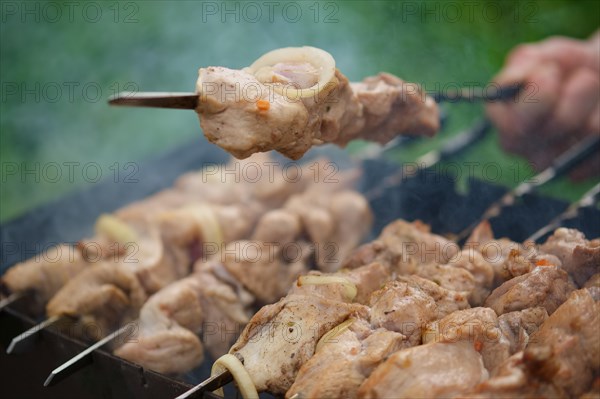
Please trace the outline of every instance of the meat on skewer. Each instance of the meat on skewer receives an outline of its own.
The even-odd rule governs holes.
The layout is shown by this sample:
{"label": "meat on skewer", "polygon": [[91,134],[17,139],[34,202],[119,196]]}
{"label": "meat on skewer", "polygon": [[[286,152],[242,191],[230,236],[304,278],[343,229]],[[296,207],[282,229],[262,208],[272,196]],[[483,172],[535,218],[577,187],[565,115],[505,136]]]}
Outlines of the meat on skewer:
{"label": "meat on skewer", "polygon": [[416,84],[410,84],[390,74],[383,73],[352,84],[336,67],[333,57],[323,50],[312,47],[280,48],[265,54],[248,67],[241,70],[236,70],[220,67],[201,68],[195,90],[199,95],[197,111],[203,131],[208,140],[223,148],[237,158],[243,159],[254,153],[275,150],[292,159],[298,159],[314,144],[333,143],[344,147],[351,140],[360,138],[385,144],[399,134],[433,135],[439,128],[438,109],[433,99],[425,95]]}
{"label": "meat on skewer", "polygon": [[[365,296],[371,299],[363,309],[349,314],[342,320],[320,308],[322,324],[332,320],[340,321],[337,328],[302,342],[303,361],[299,363],[274,354],[287,354],[296,359],[295,342],[289,342],[287,347],[277,344],[274,352],[269,351],[259,335],[253,341],[241,338],[229,352],[242,354],[244,374],[253,383],[256,390],[282,394],[288,385],[286,397],[355,397],[474,396],[497,397],[507,393],[522,395],[551,392],[576,396],[590,389],[593,376],[600,372],[598,361],[598,309],[592,297],[600,297],[596,275],[590,277],[584,290],[574,291],[560,265],[572,259],[567,254],[561,261],[536,249],[533,255],[522,259],[523,264],[530,263],[530,271],[512,278],[518,282],[527,281],[532,273],[552,273],[559,269],[565,295],[552,293],[554,279],[540,279],[536,285],[537,290],[554,298],[549,310],[544,296],[498,314],[493,309],[485,307],[468,308],[465,293],[456,293],[464,302],[462,310],[452,303],[447,288],[431,289],[432,281],[425,280],[417,273],[420,263],[401,262],[403,251],[393,247],[394,237],[386,230],[375,242],[359,248],[344,264],[354,268],[332,274],[312,273],[299,279],[297,285],[278,304],[262,309],[249,324],[264,327],[264,320],[293,325],[313,308],[310,301],[316,298],[334,302],[333,308],[351,304],[365,285],[352,281],[351,274],[361,269],[383,269],[382,278],[391,282]],[[438,312],[414,339],[408,331],[398,332],[394,323],[377,322],[383,317],[405,308],[400,314],[416,325],[433,306],[438,306]],[[368,338],[379,330],[402,334],[400,341],[380,339],[381,346],[371,348]],[[575,367],[580,385],[570,382],[570,362],[580,357],[586,358]],[[490,269],[483,266],[485,279],[475,279],[476,283],[492,288]],[[285,303],[304,301],[309,309],[287,309]],[[412,226],[420,233],[421,242],[435,242],[438,238],[424,235],[418,224]],[[437,301],[418,300],[417,289],[436,297]],[[529,376],[542,383],[537,391],[526,385]],[[414,290],[406,296],[393,293],[401,291],[399,284],[406,284]],[[388,305],[377,311],[378,300],[389,297]],[[414,273],[397,277],[397,271],[407,267]],[[405,232],[410,231],[410,224],[395,223]],[[562,379],[557,386],[547,386],[557,376]],[[591,352],[584,354],[576,351],[591,345]],[[254,337],[248,326],[242,335]],[[444,259],[449,264],[458,263],[457,259]],[[571,310],[575,303],[583,307],[577,311]],[[415,304],[401,307],[408,300]],[[549,265],[550,260],[557,261],[559,265]],[[510,257],[506,256],[502,258],[506,265]],[[543,366],[537,372],[534,364]],[[360,302],[365,303],[364,290]],[[307,359],[311,347],[314,354]],[[299,316],[295,320],[292,315],[295,311]],[[405,325],[400,317],[398,325]],[[312,284],[302,284],[303,279]]]}
{"label": "meat on skewer", "polygon": [[[260,303],[272,303],[282,297],[299,275],[306,273],[308,256],[313,255],[314,248],[328,242],[335,243],[335,233],[340,231],[340,227],[349,228],[345,232],[350,241],[359,240],[361,234],[370,223],[370,211],[364,199],[356,193],[345,190],[338,193],[331,187],[324,191],[317,186],[290,199],[282,209],[269,211],[261,217],[250,240],[232,241],[207,261],[199,260],[196,265],[196,272],[189,277],[171,284],[151,297],[140,312],[140,335],[134,340],[117,349],[115,354],[155,370],[170,374],[184,372],[198,365],[203,359],[203,341],[214,359],[225,354],[249,319],[247,313],[254,298]],[[345,199],[353,199],[357,204],[352,218],[341,219],[329,205],[339,203],[339,196]],[[310,221],[316,220],[315,216],[332,223],[329,234],[311,235]],[[178,355],[181,361],[174,361],[164,354]],[[293,243],[292,254],[286,254],[286,246]],[[178,318],[180,314],[197,316],[183,319]],[[309,195],[306,201],[299,200]]]}

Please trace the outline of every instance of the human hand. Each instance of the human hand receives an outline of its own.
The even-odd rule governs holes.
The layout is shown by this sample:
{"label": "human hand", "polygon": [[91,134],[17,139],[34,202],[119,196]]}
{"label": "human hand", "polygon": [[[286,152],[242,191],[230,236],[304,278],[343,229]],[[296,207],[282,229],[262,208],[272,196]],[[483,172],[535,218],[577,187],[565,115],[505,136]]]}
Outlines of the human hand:
{"label": "human hand", "polygon": [[[564,37],[553,37],[537,43],[520,45],[510,52],[502,70],[493,80],[501,86],[521,83],[525,85],[521,93],[514,99],[509,101],[488,103],[487,114],[499,130],[501,145],[506,151],[524,156],[529,159],[535,169],[540,170],[546,167],[560,154],[590,134],[600,135],[600,30],[593,37],[586,41],[577,40]],[[572,176],[577,179],[600,174],[600,157],[596,157],[574,171]]]}

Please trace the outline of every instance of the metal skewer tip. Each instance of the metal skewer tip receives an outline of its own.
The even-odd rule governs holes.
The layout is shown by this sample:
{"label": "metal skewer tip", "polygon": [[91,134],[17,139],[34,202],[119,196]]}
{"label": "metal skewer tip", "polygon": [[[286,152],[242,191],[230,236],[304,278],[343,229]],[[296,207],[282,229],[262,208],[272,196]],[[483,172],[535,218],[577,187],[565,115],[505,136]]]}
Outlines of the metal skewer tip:
{"label": "metal skewer tip", "polygon": [[598,183],[582,196],[580,200],[572,204],[562,213],[553,219],[546,225],[539,229],[526,240],[530,241],[537,242],[538,240],[554,230],[562,226],[564,222],[577,216],[580,209],[593,206],[600,195],[600,183]]}
{"label": "metal skewer tip", "polygon": [[89,347],[55,369],[49,375],[44,383],[45,387],[54,385],[87,365],[92,360],[88,357],[93,352],[126,332],[131,328],[129,324],[127,324]]}
{"label": "metal skewer tip", "polygon": [[13,293],[7,297],[1,300],[0,301],[0,311],[1,311],[6,307],[10,305],[25,296],[25,294],[24,293],[16,292],[18,293]]}
{"label": "metal skewer tip", "polygon": [[198,93],[184,92],[121,92],[110,97],[108,101],[109,105],[129,106],[176,109],[188,109],[193,110],[197,108],[199,97]]}
{"label": "metal skewer tip", "polygon": [[[205,392],[211,392],[216,390],[220,388],[233,381],[233,375],[226,369],[214,375],[213,375],[201,383],[197,385],[180,395],[175,398],[176,399],[202,398]],[[244,359],[241,354],[235,352],[234,356],[243,364],[244,363]]]}
{"label": "metal skewer tip", "polygon": [[521,183],[517,186],[492,203],[479,218],[457,235],[456,242],[460,243],[467,238],[477,225],[484,220],[488,220],[499,215],[505,208],[513,205],[516,199],[532,192],[539,187],[568,172],[592,155],[600,149],[600,137],[592,135],[572,147],[556,158],[551,165],[528,181]]}
{"label": "metal skewer tip", "polygon": [[204,392],[211,392],[220,388],[234,380],[231,373],[227,370],[222,372],[214,375],[180,395],[174,399],[180,399],[201,398]]}
{"label": "metal skewer tip", "polygon": [[21,352],[31,343],[33,338],[35,338],[36,334],[42,330],[45,329],[59,321],[62,318],[59,316],[52,316],[22,333],[12,339],[6,351],[7,354],[17,353]]}

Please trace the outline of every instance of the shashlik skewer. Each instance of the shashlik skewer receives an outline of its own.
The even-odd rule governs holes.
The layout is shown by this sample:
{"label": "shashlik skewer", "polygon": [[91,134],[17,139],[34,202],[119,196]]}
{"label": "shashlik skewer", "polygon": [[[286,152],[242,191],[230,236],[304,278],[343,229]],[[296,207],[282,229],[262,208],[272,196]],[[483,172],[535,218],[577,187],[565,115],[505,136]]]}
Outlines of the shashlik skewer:
{"label": "shashlik skewer", "polygon": [[[27,299],[29,311],[34,315],[42,312],[46,304],[55,293],[68,281],[90,265],[106,257],[111,258],[117,257],[124,248],[113,240],[97,233],[94,238],[80,241],[76,246],[60,245],[48,248],[45,252],[10,268],[2,277],[2,286],[12,294],[20,294]],[[180,177],[173,187],[162,191],[143,200],[136,202],[116,211],[115,216],[130,219],[143,219],[149,214],[203,200],[212,203],[225,204],[248,199],[248,184],[232,184],[219,178],[223,176],[223,168],[243,168],[242,162],[238,161],[229,165],[211,168],[204,171],[189,173]],[[253,191],[260,193],[265,185],[258,183]],[[246,162],[267,162],[254,158]],[[304,184],[299,181],[298,188]]]}
{"label": "shashlik skewer", "polygon": [[[145,220],[148,215],[160,213],[204,200],[214,204],[248,203],[253,196],[268,209],[281,203],[289,195],[302,190],[311,182],[310,176],[305,174],[293,184],[287,184],[282,174],[275,173],[271,176],[263,171],[258,180],[254,179],[252,183],[243,181],[239,184],[233,184],[247,163],[264,168],[273,164],[268,156],[257,156],[245,161],[235,161],[228,165],[209,167],[202,171],[188,173],[179,178],[174,187],[162,191],[152,196],[124,207],[116,212],[117,220],[123,219],[137,221]],[[106,258],[113,260],[126,255],[124,246],[102,232],[98,232],[94,238],[80,241],[76,247],[64,245],[50,248],[44,255],[39,255],[10,269],[2,278],[3,285],[13,294],[22,294],[31,303],[32,313],[37,314],[56,293],[71,279],[79,273]],[[160,222],[163,226],[167,241],[174,242],[181,239],[168,232],[175,231],[170,225],[175,218],[169,216],[167,212]],[[189,230],[189,234],[196,234],[207,226],[196,228],[194,220],[201,216],[195,211],[187,220],[178,220]],[[244,219],[222,207],[224,221],[228,227],[227,231],[231,232],[240,223],[230,223],[231,219]],[[132,241],[127,243],[130,250],[135,250],[134,235],[129,227],[125,227],[120,230],[131,231],[120,241]],[[110,217],[99,218],[98,224],[111,226]],[[191,252],[199,251],[200,245],[192,244]],[[238,170],[232,180],[230,170]],[[352,178],[346,175],[344,179]]]}
{"label": "shashlik skewer", "polygon": [[[220,67],[200,68],[196,85],[197,109],[204,134],[209,140],[238,158],[245,158],[254,153],[275,150],[292,159],[298,159],[315,144],[332,143],[344,146],[350,141],[359,137],[384,144],[399,134],[407,133],[430,136],[439,129],[438,111],[434,100],[421,91],[418,85],[407,83],[392,75],[384,73],[353,84],[337,69],[333,57],[325,51],[314,47],[291,47],[274,50],[263,55],[247,68],[236,70]],[[150,100],[152,94],[132,95],[127,93],[108,101],[112,104],[141,105],[156,105],[156,99]],[[173,96],[167,95],[167,103],[173,103]],[[188,94],[180,97],[187,104]]]}
{"label": "shashlik skewer", "polygon": [[[504,355],[500,356],[500,360],[508,358],[508,354],[515,351],[523,348],[523,342],[520,334],[528,334],[532,330],[524,330],[516,336],[511,332],[511,323],[515,323],[509,320],[529,320],[529,322],[535,322],[537,326],[545,320],[544,314],[549,313],[553,313],[555,308],[548,308],[548,310],[541,308],[536,308],[534,307],[544,303],[544,298],[533,296],[528,299],[529,303],[528,307],[524,308],[524,310],[517,312],[514,311],[506,314],[506,319],[504,315],[502,315],[498,318],[498,322],[494,322],[496,326],[495,328],[502,330],[505,337],[508,337],[511,350],[508,352],[506,344],[499,341],[498,346],[505,348],[503,351]],[[539,254],[531,257],[529,261],[531,265],[533,274],[539,273],[539,270],[548,269],[555,269],[561,265],[560,260],[558,266],[548,266],[549,264],[547,258]],[[249,371],[251,376],[253,376],[252,370],[255,370],[254,373],[259,372],[259,374],[261,369],[256,365],[248,364],[258,353],[262,354],[262,350],[250,353],[242,353],[244,360],[244,368]],[[364,262],[372,262],[378,257],[373,257],[373,250],[369,256],[367,248],[373,248],[373,246],[360,249],[357,252],[358,259],[363,259]],[[600,252],[600,246],[592,242],[584,241],[582,244],[598,255]],[[268,367],[275,369],[275,376],[273,381],[282,381],[281,376],[277,373],[280,373],[277,363],[275,364],[270,364]],[[379,260],[398,258],[394,256],[386,256],[381,252],[386,252],[386,249],[382,249],[379,244]],[[259,382],[263,381],[263,377],[258,378],[259,384],[256,386],[263,389],[268,386],[270,390],[274,387],[268,382]],[[472,346],[474,341],[477,348],[477,338],[470,333],[467,334]],[[576,276],[580,272],[576,267],[575,269],[570,269],[571,276]],[[493,347],[489,353],[488,359],[493,359],[493,357],[489,358],[495,353],[499,353]],[[494,365],[490,365],[490,370],[494,370],[499,365],[499,360],[497,360]],[[544,283],[540,286],[553,287],[549,280]],[[493,315],[493,318],[497,317],[494,312],[488,309],[486,314]],[[268,360],[272,362],[278,359],[277,355],[276,357],[269,356]],[[567,299],[566,296],[562,296],[558,301],[563,302]],[[473,308],[473,312],[480,312],[476,309],[485,309],[483,308]],[[558,295],[568,295],[569,291],[564,291],[566,293]],[[277,353],[285,351],[281,347]],[[551,241],[547,245],[556,245]],[[271,381],[267,374],[266,381]],[[236,346],[234,346],[231,352],[235,351]],[[545,248],[548,250],[552,252],[552,248]],[[510,257],[504,260],[510,262]],[[536,310],[526,310],[530,307]],[[466,316],[470,312],[464,311]],[[294,393],[292,392],[288,392],[288,396]],[[487,343],[480,343],[480,345],[486,345]],[[293,290],[289,295],[294,295]],[[551,293],[550,292],[549,296],[556,295]],[[446,322],[452,324],[451,320]],[[530,283],[534,286],[537,283]],[[458,315],[460,314],[455,312],[454,314]],[[267,361],[267,357],[263,358]],[[328,381],[332,381],[331,377]],[[274,389],[278,389],[276,385]],[[312,397],[309,393],[308,397]],[[355,258],[355,264],[357,261]],[[261,323],[257,324],[261,326]],[[280,326],[280,323],[276,324]],[[471,331],[470,329],[465,331]],[[420,351],[425,349],[419,349]],[[263,371],[262,374],[266,374]],[[478,381],[474,381],[475,384]],[[281,392],[280,390],[275,392]]]}
{"label": "shashlik skewer", "polygon": [[[303,194],[299,197],[299,201],[293,202],[296,199],[293,195],[288,201],[290,211],[296,209],[298,213],[297,217],[307,231],[307,236],[316,239],[316,243],[321,243],[320,237],[323,241],[327,239],[336,240],[340,237],[335,234],[346,234],[349,243],[358,243],[361,237],[369,228],[370,212],[367,204],[365,200],[357,194],[347,191],[336,192],[348,184],[348,176],[339,176],[336,185],[329,182],[313,185]],[[75,360],[71,360],[64,365],[54,370],[47,380],[50,384],[56,376],[64,372],[68,372],[76,362],[82,359],[88,354],[100,345],[104,345],[107,341],[103,340],[102,342],[87,350],[82,354],[78,355]],[[311,219],[310,216],[317,214],[326,225],[321,224],[321,228],[325,229],[325,236],[320,230],[311,231],[311,224],[314,225],[316,219]],[[67,294],[64,294],[65,298],[61,298],[59,293],[48,305],[49,315],[54,312],[52,305],[56,302],[60,305],[65,303],[67,298]],[[97,313],[89,314],[89,310],[84,306],[84,310],[94,319],[98,317],[103,317],[107,309],[103,306],[98,307],[100,314]],[[224,241],[213,236],[209,242],[223,244],[241,237],[231,236]],[[329,212],[334,219],[331,219],[328,213],[320,214],[318,212],[323,209],[323,201],[331,201]],[[76,293],[82,293],[77,291],[78,282],[73,282],[71,287],[68,287],[64,291],[70,294],[69,288]],[[77,300],[72,303],[79,307],[82,303],[86,303],[85,299],[88,299],[84,292],[83,300]],[[349,212],[352,216],[352,218],[341,217],[340,212]],[[249,270],[243,270],[245,276],[246,275],[251,271],[258,266],[251,264]],[[252,292],[260,298],[262,286]],[[122,333],[121,329],[110,336],[112,340]],[[81,317],[81,312],[75,308],[73,312]],[[105,266],[101,269],[97,269],[103,273],[107,270]],[[137,308],[127,309],[136,312]],[[239,318],[235,321],[239,322],[244,320]],[[281,239],[281,237],[271,237],[274,239]],[[262,230],[270,233],[269,229]],[[325,226],[332,227],[326,230]],[[317,263],[322,264],[318,258]],[[308,210],[308,206],[313,207]],[[327,217],[323,220],[323,216]],[[69,298],[73,295],[68,295]]]}
{"label": "shashlik skewer", "polygon": [[[296,278],[307,271],[306,258],[313,255],[319,269],[339,268],[339,260],[367,233],[371,216],[366,200],[356,193],[349,191],[332,192],[325,196],[321,188],[314,186],[304,193],[291,197],[282,209],[270,211],[262,217],[249,241],[239,241],[228,244],[221,253],[207,261],[199,261],[196,265],[196,272],[187,278],[176,282],[155,294],[143,307],[140,316],[140,335],[135,342],[128,343],[116,350],[115,354],[154,370],[169,374],[187,371],[201,362],[203,349],[197,334],[203,330],[202,341],[214,358],[224,354],[240,332],[235,330],[243,327],[250,319],[244,315],[250,304],[242,298],[240,291],[262,303],[271,303],[283,296]],[[319,256],[318,252],[323,250],[328,244],[336,244],[335,257]],[[292,257],[286,256],[285,249],[292,243],[295,251]],[[165,360],[176,357],[165,354],[177,352],[177,360],[172,362]],[[238,316],[228,318],[235,306]],[[229,285],[240,287],[232,291]]]}

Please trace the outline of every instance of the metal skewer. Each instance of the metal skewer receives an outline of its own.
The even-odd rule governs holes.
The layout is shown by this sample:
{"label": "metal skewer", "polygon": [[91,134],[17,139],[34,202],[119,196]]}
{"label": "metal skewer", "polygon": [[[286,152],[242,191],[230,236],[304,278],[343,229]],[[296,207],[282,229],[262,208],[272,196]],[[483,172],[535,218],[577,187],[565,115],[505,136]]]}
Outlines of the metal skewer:
{"label": "metal skewer", "polygon": [[110,97],[108,101],[110,105],[132,106],[143,107],[164,108],[179,109],[188,109],[192,110],[197,108],[199,97],[198,93],[184,92],[121,92]]}
{"label": "metal skewer", "polygon": [[6,307],[10,305],[25,296],[25,294],[24,293],[16,292],[18,293],[13,293],[0,301],[0,311],[1,311]]}
{"label": "metal skewer", "polygon": [[442,92],[436,92],[428,93],[438,102],[446,101],[450,102],[454,102],[458,101],[469,102],[485,101],[487,102],[508,100],[515,97],[523,87],[521,83],[502,87],[495,86],[483,87],[474,87],[460,88],[453,90],[449,90]]}
{"label": "metal skewer", "polygon": [[[199,100],[199,93],[185,92],[140,92],[124,91],[116,94],[110,97],[108,103],[111,105],[162,108],[183,109],[188,109],[193,110],[197,108]],[[493,101],[506,100],[512,98],[518,93],[522,86],[520,84],[501,88],[496,86],[491,90],[479,87],[465,88],[443,92],[434,92],[429,94],[437,101],[466,101],[470,102],[481,101]]]}
{"label": "metal skewer", "polygon": [[87,348],[83,351],[52,371],[44,383],[44,386],[52,386],[84,367],[92,361],[88,356],[96,350],[122,335],[130,329],[130,323],[129,323]]}
{"label": "metal skewer", "polygon": [[456,155],[470,147],[483,138],[490,131],[491,125],[490,121],[486,118],[482,118],[474,123],[472,127],[447,140],[440,148],[432,150],[418,158],[416,161],[416,167],[401,166],[399,171],[390,175],[383,179],[381,183],[367,191],[364,195],[369,200],[379,197],[388,188],[398,186],[403,180],[415,175],[421,170],[429,168],[450,157]]}
{"label": "metal skewer", "polygon": [[180,395],[174,399],[180,399],[201,398],[205,392],[211,392],[216,390],[233,381],[233,377],[229,371],[227,370],[210,377],[201,383],[197,385]]}
{"label": "metal skewer", "polygon": [[501,213],[503,209],[514,204],[516,199],[534,191],[537,188],[563,174],[567,172],[594,153],[600,149],[600,136],[592,135],[571,148],[561,155],[547,168],[528,181],[523,182],[491,204],[478,219],[457,235],[456,242],[460,242],[467,238],[476,226],[483,221],[497,216]]}
{"label": "metal skewer", "polygon": [[7,354],[19,353],[23,351],[33,340],[38,332],[45,329],[61,320],[63,318],[59,316],[52,316],[15,337],[11,341],[6,351]]}
{"label": "metal skewer", "polygon": [[565,221],[577,217],[579,210],[583,208],[594,206],[600,197],[600,183],[598,183],[583,195],[580,200],[572,204],[562,213],[556,217],[545,226],[541,228],[529,237],[527,240],[535,242],[547,234],[562,226]]}

